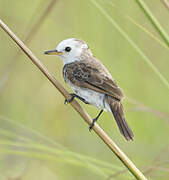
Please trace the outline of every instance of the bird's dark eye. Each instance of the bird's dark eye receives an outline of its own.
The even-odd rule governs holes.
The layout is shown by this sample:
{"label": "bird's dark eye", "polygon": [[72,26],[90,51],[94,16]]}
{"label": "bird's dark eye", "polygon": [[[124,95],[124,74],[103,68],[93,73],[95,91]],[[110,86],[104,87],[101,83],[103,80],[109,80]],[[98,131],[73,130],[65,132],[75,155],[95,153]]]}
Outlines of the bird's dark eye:
{"label": "bird's dark eye", "polygon": [[71,47],[66,47],[65,50],[66,52],[70,52],[71,51]]}

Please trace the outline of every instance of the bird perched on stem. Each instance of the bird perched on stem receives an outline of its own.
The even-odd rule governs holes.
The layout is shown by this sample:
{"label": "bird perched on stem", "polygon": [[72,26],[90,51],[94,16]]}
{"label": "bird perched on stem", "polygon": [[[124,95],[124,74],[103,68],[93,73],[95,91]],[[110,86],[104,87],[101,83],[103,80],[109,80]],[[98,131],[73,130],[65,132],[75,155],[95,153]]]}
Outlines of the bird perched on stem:
{"label": "bird perched on stem", "polygon": [[100,111],[96,118],[94,118],[92,123],[89,127],[89,130],[91,130],[97,120],[104,110],[108,111],[112,113],[115,119],[121,133],[127,140],[133,140],[134,136],[132,131],[126,121],[124,116],[123,107],[121,103],[124,96],[121,89],[117,85],[111,75],[102,63],[97,59],[93,55],[87,44],[82,40],[74,38],[70,38],[60,42],[55,50],[47,51],[46,50],[45,54],[52,55],[56,55],[60,57],[64,64],[63,71],[63,76],[66,83],[68,83],[75,93],[70,94],[72,98],[65,100],[65,103],[70,103],[75,97],[87,104],[91,104],[100,109]]}

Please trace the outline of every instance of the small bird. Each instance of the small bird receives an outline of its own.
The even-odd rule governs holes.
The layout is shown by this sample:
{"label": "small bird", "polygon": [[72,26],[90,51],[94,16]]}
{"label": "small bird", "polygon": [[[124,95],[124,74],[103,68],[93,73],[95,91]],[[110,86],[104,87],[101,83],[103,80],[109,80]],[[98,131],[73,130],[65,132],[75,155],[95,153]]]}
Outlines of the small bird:
{"label": "small bird", "polygon": [[127,140],[133,140],[134,136],[132,131],[126,121],[124,116],[123,107],[121,102],[124,97],[122,90],[118,87],[111,75],[102,63],[97,59],[93,55],[86,42],[82,40],[74,38],[71,38],[64,40],[59,43],[55,50],[45,51],[45,54],[51,55],[55,55],[59,56],[62,61],[64,65],[63,70],[63,76],[66,83],[68,83],[75,93],[70,94],[71,98],[65,101],[65,103],[70,103],[75,97],[87,104],[91,104],[100,109],[100,111],[96,118],[94,118],[92,123],[89,127],[89,130],[91,130],[97,120],[100,116],[104,110],[108,111],[112,113],[115,119],[121,133]]}

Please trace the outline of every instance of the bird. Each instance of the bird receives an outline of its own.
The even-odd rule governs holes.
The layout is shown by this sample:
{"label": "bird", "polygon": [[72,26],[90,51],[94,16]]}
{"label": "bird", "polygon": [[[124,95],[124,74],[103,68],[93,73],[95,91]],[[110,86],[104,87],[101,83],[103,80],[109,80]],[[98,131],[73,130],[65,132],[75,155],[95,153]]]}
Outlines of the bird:
{"label": "bird", "polygon": [[124,136],[127,141],[134,139],[134,135],[127,122],[125,118],[122,102],[124,96],[122,91],[106,68],[92,53],[87,43],[81,39],[73,38],[69,38],[62,41],[57,45],[56,49],[44,52],[44,54],[51,55],[55,55],[59,57],[63,62],[63,76],[66,83],[71,87],[74,92],[70,94],[71,98],[65,100],[65,103],[70,103],[76,98],[82,101],[86,104],[90,104],[101,110],[99,113],[93,120],[89,127],[90,131],[104,110],[109,112],[113,115],[121,134]]}

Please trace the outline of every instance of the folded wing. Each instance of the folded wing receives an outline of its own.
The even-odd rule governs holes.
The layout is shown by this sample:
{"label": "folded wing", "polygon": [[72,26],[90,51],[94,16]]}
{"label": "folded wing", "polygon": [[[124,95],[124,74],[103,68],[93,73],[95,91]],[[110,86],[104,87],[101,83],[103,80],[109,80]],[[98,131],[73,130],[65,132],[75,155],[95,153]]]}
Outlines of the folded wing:
{"label": "folded wing", "polygon": [[65,79],[69,79],[71,83],[72,83],[77,86],[84,88],[87,88],[95,91],[98,92],[106,94],[119,100],[120,100],[124,97],[122,92],[121,90],[110,77],[106,76],[103,72],[102,74],[102,69],[99,68],[101,67],[96,67],[96,66],[90,63],[77,62],[75,63],[71,63],[64,66],[63,72]]}

